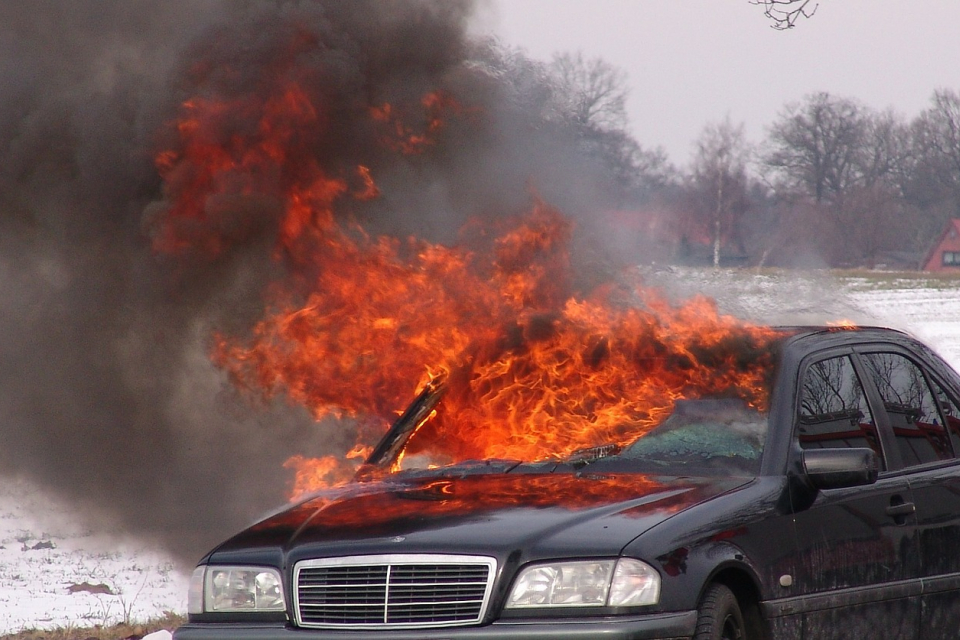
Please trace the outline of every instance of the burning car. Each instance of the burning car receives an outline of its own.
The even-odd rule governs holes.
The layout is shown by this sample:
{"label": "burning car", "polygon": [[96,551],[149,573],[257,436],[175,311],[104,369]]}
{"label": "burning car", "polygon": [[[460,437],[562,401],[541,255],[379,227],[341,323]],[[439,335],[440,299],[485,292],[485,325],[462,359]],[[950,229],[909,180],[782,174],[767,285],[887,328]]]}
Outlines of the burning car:
{"label": "burning car", "polygon": [[[353,482],[310,495],[221,544],[202,559],[192,576],[188,623],[175,632],[175,639],[402,638],[416,639],[549,638],[864,638],[880,629],[887,638],[950,637],[960,626],[960,557],[955,547],[960,531],[960,379],[936,354],[909,336],[886,328],[776,328],[731,363],[728,345],[705,346],[698,359],[747,374],[751,384],[688,386],[665,406],[602,435],[610,440],[571,450],[522,457],[466,457],[473,434],[444,430],[445,447],[428,435],[434,421],[455,421],[445,404],[458,408],[455,381],[439,377],[428,383],[370,453]],[[667,368],[689,364],[673,358]]]}

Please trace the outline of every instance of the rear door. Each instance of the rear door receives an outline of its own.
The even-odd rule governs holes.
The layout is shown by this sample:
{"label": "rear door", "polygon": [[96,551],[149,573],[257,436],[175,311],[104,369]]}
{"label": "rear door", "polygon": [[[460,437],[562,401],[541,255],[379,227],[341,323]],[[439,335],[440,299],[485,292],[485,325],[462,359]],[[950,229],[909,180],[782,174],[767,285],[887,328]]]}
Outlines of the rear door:
{"label": "rear door", "polygon": [[794,445],[797,456],[805,448],[871,447],[881,462],[881,474],[875,485],[820,491],[810,508],[796,510],[795,519],[798,552],[797,575],[792,576],[791,603],[802,616],[804,638],[820,640],[875,637],[909,640],[917,637],[919,625],[920,565],[913,500],[906,476],[901,472],[899,453],[894,449],[890,430],[876,417],[877,395],[862,383],[864,371],[850,350],[826,352],[807,359],[801,367]]}
{"label": "rear door", "polygon": [[883,350],[867,349],[861,356],[870,377],[882,397],[885,411],[893,429],[897,448],[903,460],[916,505],[923,581],[921,624],[923,637],[938,638],[956,637],[960,626],[960,471],[955,453],[960,450],[960,407],[957,390],[947,377],[909,351],[888,347]]}

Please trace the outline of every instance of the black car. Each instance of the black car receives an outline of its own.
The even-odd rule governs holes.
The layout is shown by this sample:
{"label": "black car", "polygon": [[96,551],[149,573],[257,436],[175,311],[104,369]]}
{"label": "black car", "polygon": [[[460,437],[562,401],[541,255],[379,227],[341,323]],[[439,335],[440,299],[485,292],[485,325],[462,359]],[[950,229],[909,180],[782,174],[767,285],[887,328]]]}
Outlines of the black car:
{"label": "black car", "polygon": [[189,622],[174,633],[175,639],[306,639],[669,638],[953,638],[960,625],[960,379],[938,356],[909,336],[887,329],[792,328],[779,330],[768,352],[767,403],[752,403],[735,393],[679,397],[652,430],[626,444],[600,444],[557,459],[527,461],[486,459],[441,466],[412,461],[393,473],[407,438],[443,398],[443,384],[429,385],[385,436],[354,483],[317,494],[250,527],[203,557],[192,578]]}

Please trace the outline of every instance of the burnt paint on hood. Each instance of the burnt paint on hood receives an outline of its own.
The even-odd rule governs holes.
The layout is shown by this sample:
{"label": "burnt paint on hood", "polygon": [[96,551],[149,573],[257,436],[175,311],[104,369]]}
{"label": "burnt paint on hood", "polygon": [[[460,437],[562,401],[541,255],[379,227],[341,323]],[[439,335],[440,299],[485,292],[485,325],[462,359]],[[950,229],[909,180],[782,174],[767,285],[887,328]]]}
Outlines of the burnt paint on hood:
{"label": "burnt paint on hood", "polygon": [[451,552],[483,553],[498,556],[511,549],[529,548],[533,555],[615,555],[634,538],[675,513],[748,482],[747,478],[678,478],[633,474],[599,475],[579,474],[501,474],[449,477],[392,478],[382,482],[356,483],[317,495],[255,525],[220,546],[210,557],[210,562],[225,563],[250,560],[260,552],[273,557],[287,551],[289,563],[305,558],[374,553]]}

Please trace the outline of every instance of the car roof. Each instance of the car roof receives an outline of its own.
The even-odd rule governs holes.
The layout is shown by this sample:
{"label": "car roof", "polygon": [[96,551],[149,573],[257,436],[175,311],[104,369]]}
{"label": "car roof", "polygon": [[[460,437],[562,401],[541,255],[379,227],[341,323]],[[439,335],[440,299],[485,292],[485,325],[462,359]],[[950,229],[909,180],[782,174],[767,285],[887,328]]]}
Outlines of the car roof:
{"label": "car roof", "polygon": [[876,326],[862,326],[841,325],[837,326],[797,326],[773,327],[777,330],[785,332],[784,346],[795,345],[799,348],[820,348],[828,346],[838,346],[871,342],[886,342],[911,346],[915,347],[920,343],[910,335],[900,330]]}

